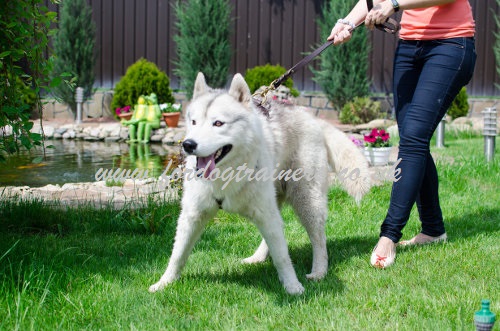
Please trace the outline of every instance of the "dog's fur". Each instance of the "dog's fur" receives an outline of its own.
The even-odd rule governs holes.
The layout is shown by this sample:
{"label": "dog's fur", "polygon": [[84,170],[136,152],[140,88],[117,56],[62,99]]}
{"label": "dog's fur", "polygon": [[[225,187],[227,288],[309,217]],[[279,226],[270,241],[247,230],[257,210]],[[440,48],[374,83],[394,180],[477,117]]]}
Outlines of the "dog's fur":
{"label": "dog's fur", "polygon": [[242,215],[255,224],[262,234],[263,240],[253,255],[243,260],[244,263],[255,263],[264,261],[270,253],[282,284],[289,294],[300,294],[305,290],[298,280],[290,259],[284,233],[280,209],[283,202],[290,203],[310,237],[313,253],[312,271],[306,278],[317,280],[326,276],[328,265],[325,226],[328,211],[327,206],[328,176],[329,168],[337,171],[358,169],[356,178],[347,178],[342,183],[347,192],[358,201],[370,188],[367,162],[361,153],[345,134],[323,121],[317,119],[296,107],[276,104],[272,107],[268,118],[253,103],[249,88],[240,73],[234,76],[229,91],[213,90],[206,85],[204,76],[200,72],[195,83],[193,99],[188,107],[186,117],[187,131],[183,146],[187,156],[187,168],[197,169],[206,164],[207,160],[217,161],[215,165],[222,173],[230,168],[235,170],[244,164],[247,169],[265,169],[292,170],[302,169],[314,175],[312,179],[290,180],[234,180],[227,184],[223,179],[211,180],[200,178],[184,180],[184,191],[182,199],[182,209],[178,222],[172,254],[166,271],[158,282],[150,287],[150,292],[156,292],[179,277],[190,253],[208,221],[214,217],[219,208]]}

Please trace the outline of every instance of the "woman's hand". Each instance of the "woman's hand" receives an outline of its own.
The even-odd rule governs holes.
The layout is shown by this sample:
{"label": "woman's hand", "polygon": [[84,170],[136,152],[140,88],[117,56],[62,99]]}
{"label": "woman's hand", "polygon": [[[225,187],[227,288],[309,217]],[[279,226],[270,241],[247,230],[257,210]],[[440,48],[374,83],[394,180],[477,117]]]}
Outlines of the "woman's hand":
{"label": "woman's hand", "polygon": [[327,39],[328,40],[333,40],[333,44],[336,45],[346,42],[350,40],[352,31],[352,27],[350,25],[341,23],[337,23],[333,28],[330,35]]}
{"label": "woman's hand", "polygon": [[391,16],[394,12],[394,9],[391,0],[386,0],[374,6],[367,15],[365,19],[365,25],[371,30],[373,30],[376,24],[382,24],[386,22],[387,18]]}

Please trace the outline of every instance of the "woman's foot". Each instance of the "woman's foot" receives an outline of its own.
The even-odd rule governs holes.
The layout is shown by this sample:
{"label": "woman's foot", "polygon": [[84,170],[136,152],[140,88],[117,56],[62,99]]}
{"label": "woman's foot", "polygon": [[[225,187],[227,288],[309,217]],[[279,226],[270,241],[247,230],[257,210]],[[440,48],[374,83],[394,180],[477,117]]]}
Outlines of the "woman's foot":
{"label": "woman's foot", "polygon": [[394,242],[390,239],[386,237],[382,236],[379,240],[372,253],[371,257],[370,262],[373,267],[380,268],[386,268],[393,264],[395,260],[396,254],[396,246]]}
{"label": "woman's foot", "polygon": [[444,242],[448,239],[446,233],[443,234],[437,237],[433,237],[426,235],[422,233],[420,233],[416,235],[416,236],[409,240],[400,242],[399,245],[403,246],[420,245],[433,243]]}

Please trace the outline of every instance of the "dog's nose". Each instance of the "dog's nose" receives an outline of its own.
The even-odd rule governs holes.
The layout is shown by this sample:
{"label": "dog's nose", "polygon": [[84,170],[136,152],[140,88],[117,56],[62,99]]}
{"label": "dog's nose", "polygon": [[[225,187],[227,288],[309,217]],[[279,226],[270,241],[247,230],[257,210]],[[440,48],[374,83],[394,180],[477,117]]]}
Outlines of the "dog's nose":
{"label": "dog's nose", "polygon": [[191,139],[186,139],[188,140],[183,141],[182,146],[186,153],[191,154],[194,152],[197,147],[197,143],[195,141]]}

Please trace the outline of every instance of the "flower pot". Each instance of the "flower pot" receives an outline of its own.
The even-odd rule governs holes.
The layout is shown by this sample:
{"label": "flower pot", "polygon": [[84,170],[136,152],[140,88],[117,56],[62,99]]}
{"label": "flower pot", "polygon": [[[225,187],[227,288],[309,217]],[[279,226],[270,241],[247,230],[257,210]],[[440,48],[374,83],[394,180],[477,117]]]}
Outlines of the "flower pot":
{"label": "flower pot", "polygon": [[177,127],[178,125],[179,120],[180,116],[180,112],[172,112],[168,113],[162,113],[163,118],[165,122],[168,127]]}
{"label": "flower pot", "polygon": [[128,113],[124,113],[118,114],[118,117],[122,120],[130,120],[132,118],[133,114],[134,113],[130,112]]}
{"label": "flower pot", "polygon": [[363,152],[363,153],[370,164],[370,165],[375,166],[387,165],[389,160],[390,152],[391,154],[392,147],[375,147],[377,148],[369,147],[364,147]]}

